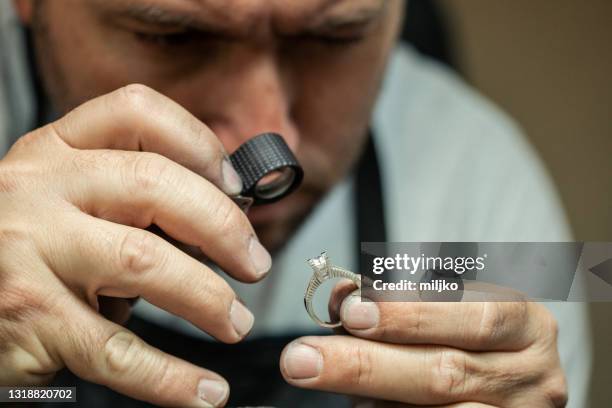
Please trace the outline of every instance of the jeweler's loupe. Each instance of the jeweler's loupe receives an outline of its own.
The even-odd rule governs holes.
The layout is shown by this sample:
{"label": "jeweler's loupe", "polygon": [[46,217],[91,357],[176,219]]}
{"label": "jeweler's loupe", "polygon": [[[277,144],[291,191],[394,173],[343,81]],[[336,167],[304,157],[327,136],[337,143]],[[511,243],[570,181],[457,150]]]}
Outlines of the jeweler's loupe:
{"label": "jeweler's loupe", "polygon": [[245,210],[252,205],[259,205],[271,203],[280,200],[298,188],[303,178],[303,171],[299,163],[282,137],[274,133],[265,133],[254,137],[243,144],[230,156],[231,163],[243,180],[243,189],[240,195],[232,199]]}

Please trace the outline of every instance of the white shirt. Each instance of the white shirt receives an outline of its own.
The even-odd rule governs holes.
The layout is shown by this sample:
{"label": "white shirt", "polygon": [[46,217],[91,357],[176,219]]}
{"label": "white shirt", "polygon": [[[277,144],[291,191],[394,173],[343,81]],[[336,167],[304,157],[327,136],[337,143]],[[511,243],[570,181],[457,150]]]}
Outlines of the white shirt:
{"label": "white shirt", "polygon": [[[571,237],[564,214],[554,189],[540,162],[514,123],[460,80],[452,71],[419,55],[409,47],[400,46],[392,56],[383,88],[377,104],[373,122],[381,170],[389,241],[570,241]],[[352,180],[349,176],[327,196],[274,260],[273,269],[264,281],[254,285],[230,282],[255,315],[256,321],[252,336],[317,331],[316,327],[305,313],[302,298],[311,272],[304,260],[327,250],[334,264],[356,269],[353,250],[355,231],[353,223]],[[0,79],[0,157],[12,141],[8,135],[23,134],[33,122],[33,100],[25,63],[23,43],[16,29],[18,25],[8,2],[0,2]],[[588,318],[584,303],[547,303],[560,323],[559,348],[570,389],[570,407],[586,407],[591,358]],[[192,325],[145,302],[138,302],[135,313],[171,329],[202,337],[207,336]]]}

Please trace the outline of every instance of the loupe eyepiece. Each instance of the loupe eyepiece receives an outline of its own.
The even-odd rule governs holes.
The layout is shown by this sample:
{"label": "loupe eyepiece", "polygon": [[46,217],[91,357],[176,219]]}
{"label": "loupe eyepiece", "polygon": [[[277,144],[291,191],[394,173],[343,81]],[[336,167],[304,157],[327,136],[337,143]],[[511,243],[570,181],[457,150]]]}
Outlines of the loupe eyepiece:
{"label": "loupe eyepiece", "polygon": [[239,204],[251,201],[253,206],[271,203],[280,200],[298,188],[303,178],[303,170],[299,163],[282,137],[275,133],[265,133],[256,136],[243,144],[230,156],[231,163],[243,180],[243,191],[236,199]]}

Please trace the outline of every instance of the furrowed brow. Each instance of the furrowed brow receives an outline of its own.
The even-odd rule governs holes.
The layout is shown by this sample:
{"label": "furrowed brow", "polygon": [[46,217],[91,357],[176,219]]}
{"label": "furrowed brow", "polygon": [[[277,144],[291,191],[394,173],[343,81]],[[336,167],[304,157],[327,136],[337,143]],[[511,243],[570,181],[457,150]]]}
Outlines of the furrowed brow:
{"label": "furrowed brow", "polygon": [[106,13],[115,17],[134,20],[144,24],[165,27],[179,27],[213,32],[218,30],[219,28],[210,23],[197,18],[196,13],[185,10],[173,10],[162,7],[152,2],[132,1],[95,0],[94,3],[99,3],[101,8],[105,9]]}
{"label": "furrowed brow", "polygon": [[366,5],[347,12],[339,13],[333,13],[333,7],[334,3],[331,3],[320,13],[321,17],[309,28],[313,31],[324,31],[342,28],[347,28],[365,25],[373,21],[383,13],[387,7],[388,1],[385,0],[373,5]]}
{"label": "furrowed brow", "polygon": [[149,4],[138,4],[125,9],[123,14],[128,17],[151,24],[162,25],[194,26],[197,22],[192,15],[163,9],[157,6]]}

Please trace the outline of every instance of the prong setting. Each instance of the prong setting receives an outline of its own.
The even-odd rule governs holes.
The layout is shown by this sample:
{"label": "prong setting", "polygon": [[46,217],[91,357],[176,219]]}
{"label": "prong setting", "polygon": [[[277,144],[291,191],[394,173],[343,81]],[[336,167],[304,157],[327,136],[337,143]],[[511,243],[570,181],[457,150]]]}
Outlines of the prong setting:
{"label": "prong setting", "polygon": [[326,252],[322,252],[320,256],[313,258],[309,259],[308,262],[313,270],[314,273],[317,278],[322,281],[328,279],[331,275],[331,274],[329,258]]}

